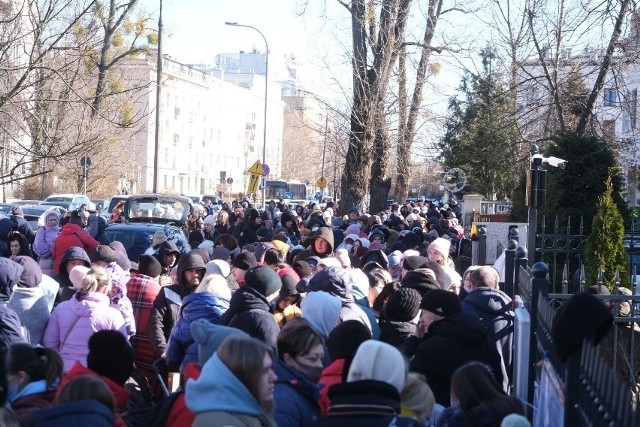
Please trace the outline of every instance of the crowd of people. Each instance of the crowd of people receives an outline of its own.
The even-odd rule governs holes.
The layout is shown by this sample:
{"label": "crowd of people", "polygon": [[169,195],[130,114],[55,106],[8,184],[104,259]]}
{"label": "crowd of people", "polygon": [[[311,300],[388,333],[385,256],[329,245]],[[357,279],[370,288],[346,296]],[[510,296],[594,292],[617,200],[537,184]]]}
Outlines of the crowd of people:
{"label": "crowd of people", "polygon": [[[166,233],[135,233],[131,247],[106,240],[104,218],[83,208],[60,219],[53,210],[44,214],[35,233],[20,227],[20,210],[15,208],[10,219],[0,219],[0,344],[5,372],[0,375],[0,424],[8,426],[60,426],[65,425],[124,426],[501,426],[529,425],[521,402],[510,396],[513,329],[512,300],[499,289],[499,274],[490,266],[473,266],[463,271],[454,261],[464,239],[460,211],[454,200],[443,206],[421,200],[372,214],[342,207],[336,203],[288,205],[281,201],[272,201],[262,210],[245,201],[227,202],[207,200],[200,209],[194,209],[184,225],[190,248],[179,249]],[[119,212],[113,212],[112,221],[123,221]]]}

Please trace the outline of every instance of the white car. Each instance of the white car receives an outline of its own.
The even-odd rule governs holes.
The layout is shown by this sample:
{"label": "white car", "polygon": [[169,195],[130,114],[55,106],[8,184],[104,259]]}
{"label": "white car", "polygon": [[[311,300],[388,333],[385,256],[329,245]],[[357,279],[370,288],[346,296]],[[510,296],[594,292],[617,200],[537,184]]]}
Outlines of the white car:
{"label": "white car", "polygon": [[95,210],[95,204],[91,202],[89,198],[85,195],[81,194],[53,194],[48,197],[43,201],[39,204],[44,205],[58,206],[62,207],[68,211],[76,210],[80,208],[83,204],[87,206],[88,210]]}

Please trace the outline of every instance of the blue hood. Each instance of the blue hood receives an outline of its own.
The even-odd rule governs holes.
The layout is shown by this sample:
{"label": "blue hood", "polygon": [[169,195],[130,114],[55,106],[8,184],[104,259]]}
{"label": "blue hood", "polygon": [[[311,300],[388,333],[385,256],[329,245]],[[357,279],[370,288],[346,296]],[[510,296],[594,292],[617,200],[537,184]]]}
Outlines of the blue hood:
{"label": "blue hood", "polygon": [[0,301],[8,301],[12,293],[12,287],[18,283],[24,270],[23,266],[7,258],[0,258]]}
{"label": "blue hood", "polygon": [[186,385],[185,399],[187,407],[194,413],[213,411],[233,412],[260,417],[264,415],[258,402],[245,386],[229,369],[219,357],[216,352],[203,366],[200,377],[195,380],[189,379]]}
{"label": "blue hood", "polygon": [[201,293],[192,293],[183,298],[183,304],[181,310],[181,317],[188,321],[191,321],[202,318],[214,322],[228,310],[229,306],[229,301],[225,299],[208,292]]}

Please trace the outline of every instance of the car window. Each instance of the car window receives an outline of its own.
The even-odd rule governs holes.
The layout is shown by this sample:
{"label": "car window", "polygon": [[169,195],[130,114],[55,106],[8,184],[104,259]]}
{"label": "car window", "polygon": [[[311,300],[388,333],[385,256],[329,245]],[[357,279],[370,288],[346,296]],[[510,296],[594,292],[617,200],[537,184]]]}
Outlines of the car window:
{"label": "car window", "polygon": [[73,199],[69,197],[51,196],[49,197],[48,197],[43,201],[47,202],[64,203],[70,203],[74,200]]}

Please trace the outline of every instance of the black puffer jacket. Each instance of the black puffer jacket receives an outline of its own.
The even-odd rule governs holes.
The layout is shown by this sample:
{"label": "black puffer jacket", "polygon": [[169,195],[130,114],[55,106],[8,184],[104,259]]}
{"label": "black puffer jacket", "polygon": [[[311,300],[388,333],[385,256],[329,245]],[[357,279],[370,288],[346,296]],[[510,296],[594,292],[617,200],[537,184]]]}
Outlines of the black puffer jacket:
{"label": "black puffer jacket", "polygon": [[277,348],[276,342],[279,331],[278,325],[273,315],[270,311],[270,306],[266,297],[254,289],[246,286],[243,286],[234,293],[230,302],[230,307],[220,319],[218,324],[237,328],[245,332],[251,336],[264,342],[275,349]]}
{"label": "black puffer jacket", "polygon": [[60,303],[69,299],[74,295],[76,291],[73,287],[73,285],[70,281],[67,269],[67,265],[70,260],[79,260],[83,261],[83,265],[89,269],[91,266],[91,262],[89,256],[83,248],[74,246],[68,248],[64,254],[60,263],[59,273],[52,278],[59,283],[59,288],[58,293],[56,296],[55,305]]}
{"label": "black puffer jacket", "polygon": [[481,320],[486,327],[489,335],[502,359],[503,388],[507,391],[512,369],[513,341],[515,313],[511,309],[511,299],[505,292],[487,287],[482,287],[474,290],[468,294],[462,303],[462,310],[475,313]]}
{"label": "black puffer jacket", "polygon": [[446,407],[450,406],[450,391],[451,377],[456,369],[471,361],[477,361],[487,364],[492,370],[499,384],[502,384],[501,359],[494,345],[488,336],[486,329],[480,320],[474,313],[462,312],[434,322],[430,325],[427,333],[418,347],[416,352],[410,363],[410,370],[424,375],[434,393],[436,402]]}
{"label": "black puffer jacket", "polygon": [[184,270],[195,269],[201,270],[201,281],[207,268],[201,256],[195,253],[188,253],[181,257],[177,267],[178,283],[168,286],[163,287],[157,296],[154,302],[148,327],[148,331],[155,357],[159,357],[165,352],[170,334],[179,317],[182,304],[182,299],[193,292],[195,288],[187,284],[184,278]]}

